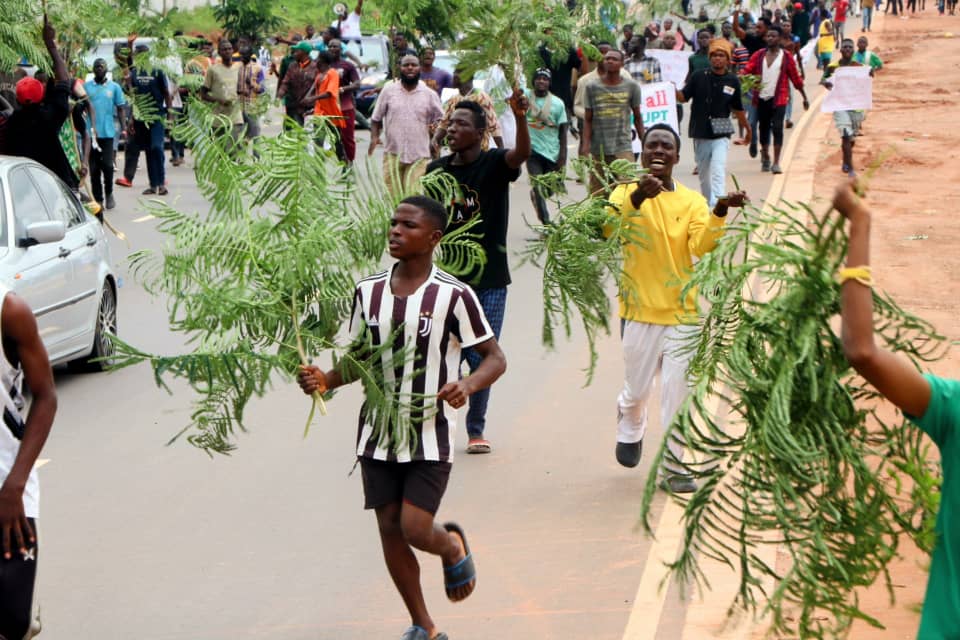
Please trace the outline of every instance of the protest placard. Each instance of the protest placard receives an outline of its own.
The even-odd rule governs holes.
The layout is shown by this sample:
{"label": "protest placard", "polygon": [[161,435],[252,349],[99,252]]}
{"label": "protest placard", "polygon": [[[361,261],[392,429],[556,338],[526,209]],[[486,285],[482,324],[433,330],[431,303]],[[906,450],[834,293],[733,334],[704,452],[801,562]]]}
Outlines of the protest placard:
{"label": "protest placard", "polygon": [[821,107],[821,111],[826,113],[838,111],[855,110],[867,110],[872,109],[872,80],[869,66],[847,66],[845,67],[838,67],[828,79],[833,84],[833,88],[826,94]]}
{"label": "protest placard", "polygon": [[691,54],[690,51],[663,50],[657,49],[647,49],[644,53],[648,56],[656,59],[660,62],[662,80],[672,82],[680,89],[684,86],[686,76],[688,72],[688,60]]}
{"label": "protest placard", "polygon": [[[641,85],[641,110],[644,128],[647,128],[656,124],[667,124],[680,134],[677,110],[676,91],[672,82],[660,82]],[[634,139],[632,144],[634,152],[639,152],[641,141]]]}

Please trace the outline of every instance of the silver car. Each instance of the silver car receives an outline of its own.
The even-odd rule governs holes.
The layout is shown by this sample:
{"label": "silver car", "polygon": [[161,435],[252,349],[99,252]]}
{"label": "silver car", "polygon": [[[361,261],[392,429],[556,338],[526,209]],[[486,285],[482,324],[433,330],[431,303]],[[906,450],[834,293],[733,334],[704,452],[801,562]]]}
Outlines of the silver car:
{"label": "silver car", "polygon": [[72,363],[98,370],[106,369],[110,360],[96,360],[112,355],[112,346],[109,336],[117,331],[117,279],[112,269],[108,243],[100,222],[88,212],[69,188],[51,172],[36,162],[23,158],[0,155],[0,279],[28,303],[36,315],[41,336],[48,351],[51,363]]}

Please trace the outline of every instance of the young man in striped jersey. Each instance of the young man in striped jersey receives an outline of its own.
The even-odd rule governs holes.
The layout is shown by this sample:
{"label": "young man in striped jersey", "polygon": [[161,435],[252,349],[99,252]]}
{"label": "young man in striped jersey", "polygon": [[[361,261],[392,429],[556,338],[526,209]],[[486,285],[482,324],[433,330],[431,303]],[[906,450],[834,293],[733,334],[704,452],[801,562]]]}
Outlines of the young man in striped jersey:
{"label": "young man in striped jersey", "polygon": [[[446,594],[451,601],[464,600],[475,588],[476,572],[463,530],[455,523],[438,524],[434,518],[446,487],[452,463],[457,412],[474,392],[489,387],[505,370],[507,363],[473,290],[433,264],[433,253],[447,225],[447,212],[439,202],[423,196],[411,196],[400,202],[390,223],[389,252],[398,261],[391,269],[359,281],[355,292],[349,335],[365,349],[377,349],[393,341],[395,357],[412,347],[414,352],[399,367],[393,358],[383,358],[383,383],[394,386],[399,397],[412,398],[410,407],[398,408],[410,418],[417,437],[396,440],[374,428],[365,406],[360,414],[357,455],[361,466],[366,509],[375,509],[386,566],[411,616],[412,624],[401,640],[445,640],[428,614],[419,579],[420,571],[414,548],[442,558]],[[348,382],[338,367],[324,373],[312,365],[303,369],[297,378],[304,393],[325,392]],[[473,347],[483,359],[468,377],[459,378],[461,349]]]}
{"label": "young man in striped jersey", "polygon": [[[39,334],[34,314],[25,302],[0,282],[0,332],[2,336],[2,350],[0,354],[0,401],[3,413],[3,423],[0,427],[0,638],[18,639],[26,637],[31,627],[32,605],[38,555],[36,528],[39,506],[39,486],[35,463],[51,429],[57,405],[52,372],[47,353]],[[21,388],[25,380],[33,396],[28,415],[24,416],[24,399]]]}

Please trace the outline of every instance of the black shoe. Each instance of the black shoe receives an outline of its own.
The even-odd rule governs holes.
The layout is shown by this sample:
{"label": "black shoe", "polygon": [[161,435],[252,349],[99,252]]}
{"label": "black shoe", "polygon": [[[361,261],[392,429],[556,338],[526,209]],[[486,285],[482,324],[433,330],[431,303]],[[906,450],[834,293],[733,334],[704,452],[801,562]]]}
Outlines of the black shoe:
{"label": "black shoe", "polygon": [[626,443],[618,442],[616,445],[616,459],[622,466],[630,468],[636,467],[640,461],[642,450],[642,440],[635,443]]}
{"label": "black shoe", "polygon": [[758,153],[758,150],[757,145],[755,142],[751,142],[749,146],[749,156],[752,158],[756,158]]}
{"label": "black shoe", "polygon": [[106,196],[105,205],[106,209],[114,209],[116,205],[115,204],[115,200],[113,194],[109,194]]}

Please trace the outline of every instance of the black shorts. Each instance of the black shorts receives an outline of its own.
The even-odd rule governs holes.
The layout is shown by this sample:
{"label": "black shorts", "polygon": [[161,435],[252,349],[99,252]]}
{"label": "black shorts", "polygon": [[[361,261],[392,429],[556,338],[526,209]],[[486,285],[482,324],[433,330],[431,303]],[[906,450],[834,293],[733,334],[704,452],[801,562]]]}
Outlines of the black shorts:
{"label": "black shorts", "polygon": [[[24,638],[31,625],[32,606],[38,554],[38,544],[26,542],[29,550],[25,555],[13,549],[11,559],[5,560],[0,553],[0,637],[15,639]],[[36,536],[36,523],[34,518],[27,518]],[[11,545],[15,546],[15,542],[11,539]]]}
{"label": "black shorts", "polygon": [[394,503],[407,502],[432,514],[436,514],[446,488],[452,466],[449,462],[416,461],[404,463],[382,461],[365,458],[360,458],[365,500],[365,509],[374,509]]}

